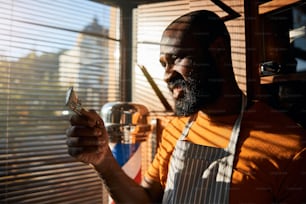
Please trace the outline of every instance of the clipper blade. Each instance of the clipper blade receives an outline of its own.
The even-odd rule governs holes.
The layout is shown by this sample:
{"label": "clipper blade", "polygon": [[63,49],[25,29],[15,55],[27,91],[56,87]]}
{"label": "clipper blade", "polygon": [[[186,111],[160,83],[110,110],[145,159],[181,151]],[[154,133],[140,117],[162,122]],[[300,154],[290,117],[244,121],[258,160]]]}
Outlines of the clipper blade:
{"label": "clipper blade", "polygon": [[74,87],[70,87],[67,91],[66,96],[66,101],[65,105],[71,110],[80,115],[82,115],[81,112],[81,111],[83,108],[81,102],[73,88]]}

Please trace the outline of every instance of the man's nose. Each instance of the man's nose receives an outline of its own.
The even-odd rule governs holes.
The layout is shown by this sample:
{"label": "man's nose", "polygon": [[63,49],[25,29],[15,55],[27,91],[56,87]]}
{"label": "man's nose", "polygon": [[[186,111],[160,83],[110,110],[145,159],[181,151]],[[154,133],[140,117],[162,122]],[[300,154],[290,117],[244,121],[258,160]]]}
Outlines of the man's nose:
{"label": "man's nose", "polygon": [[169,63],[170,64],[167,64],[165,68],[164,79],[165,82],[168,83],[170,79],[171,79],[173,74],[174,74],[173,65]]}

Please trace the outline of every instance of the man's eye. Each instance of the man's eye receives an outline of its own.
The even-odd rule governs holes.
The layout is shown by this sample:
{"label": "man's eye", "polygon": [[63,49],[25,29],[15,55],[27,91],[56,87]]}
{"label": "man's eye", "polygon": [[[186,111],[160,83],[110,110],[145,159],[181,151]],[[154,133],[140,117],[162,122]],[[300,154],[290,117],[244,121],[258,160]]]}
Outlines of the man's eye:
{"label": "man's eye", "polygon": [[192,67],[193,63],[193,60],[189,57],[183,57],[181,58],[177,58],[174,63],[175,64],[186,68],[190,67],[188,68]]}
{"label": "man's eye", "polygon": [[176,55],[172,55],[171,57],[173,61],[177,59],[179,57]]}

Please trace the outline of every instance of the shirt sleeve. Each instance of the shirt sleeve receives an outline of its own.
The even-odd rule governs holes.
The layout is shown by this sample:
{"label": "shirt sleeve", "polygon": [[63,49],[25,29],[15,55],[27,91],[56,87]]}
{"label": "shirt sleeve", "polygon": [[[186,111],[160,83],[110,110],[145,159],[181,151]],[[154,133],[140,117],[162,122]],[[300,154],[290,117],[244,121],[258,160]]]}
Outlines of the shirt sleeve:
{"label": "shirt sleeve", "polygon": [[279,202],[282,203],[298,204],[299,203],[306,203],[306,148],[305,148],[298,152],[292,160],[292,162],[288,167],[288,169],[286,175],[282,184],[280,188],[279,195],[280,199]]}

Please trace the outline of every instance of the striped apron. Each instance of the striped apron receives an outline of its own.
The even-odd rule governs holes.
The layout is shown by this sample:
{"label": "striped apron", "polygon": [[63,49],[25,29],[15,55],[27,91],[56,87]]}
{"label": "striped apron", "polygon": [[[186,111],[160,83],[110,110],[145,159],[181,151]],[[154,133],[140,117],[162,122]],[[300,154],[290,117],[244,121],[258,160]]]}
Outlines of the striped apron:
{"label": "striped apron", "polygon": [[234,125],[228,146],[225,148],[219,148],[199,145],[184,141],[192,125],[195,120],[196,116],[192,116],[183,131],[181,136],[177,142],[171,159],[165,191],[163,199],[163,204],[189,204],[193,203],[196,204],[229,203],[229,192],[236,146],[238,139],[240,129],[240,125],[246,103],[245,97],[243,97],[241,111]]}

